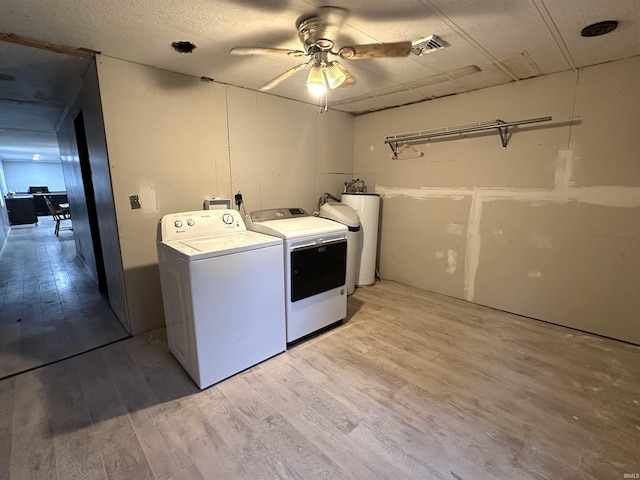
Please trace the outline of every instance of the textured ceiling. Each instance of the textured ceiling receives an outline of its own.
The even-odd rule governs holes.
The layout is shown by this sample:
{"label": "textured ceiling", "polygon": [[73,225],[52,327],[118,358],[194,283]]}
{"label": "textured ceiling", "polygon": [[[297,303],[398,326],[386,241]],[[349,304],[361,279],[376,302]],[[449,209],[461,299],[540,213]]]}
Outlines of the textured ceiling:
{"label": "textured ceiling", "polygon": [[[334,40],[337,47],[360,43],[414,41],[435,33],[450,46],[423,56],[341,61],[357,82],[329,92],[329,108],[354,113],[372,111],[614,60],[640,54],[640,0],[392,0],[313,1],[297,0],[141,0],[126,2],[119,0],[3,0],[0,6],[0,32],[39,39],[44,42],[96,50],[105,55],[256,90],[273,78],[306,60],[287,56],[231,56],[228,52],[234,45],[300,49],[295,23],[298,16],[328,4],[349,9],[349,16]],[[30,150],[24,148],[29,135],[23,131],[53,132],[68,98],[72,95],[88,60],[0,42],[0,159],[9,160],[31,159]],[[317,102],[305,88],[306,70],[302,70],[271,89],[272,94],[311,103]],[[604,37],[581,38],[580,29],[591,23],[610,19],[619,21],[618,29]],[[178,54],[170,46],[173,41],[189,40],[198,46],[192,54]],[[21,150],[9,151],[17,138],[21,138]]]}

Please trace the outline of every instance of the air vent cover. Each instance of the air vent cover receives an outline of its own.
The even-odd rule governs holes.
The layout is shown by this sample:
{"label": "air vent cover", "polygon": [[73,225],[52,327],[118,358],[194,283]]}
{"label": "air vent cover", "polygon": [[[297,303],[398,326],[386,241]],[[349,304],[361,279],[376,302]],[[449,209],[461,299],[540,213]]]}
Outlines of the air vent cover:
{"label": "air vent cover", "polygon": [[449,46],[446,42],[436,35],[430,35],[414,42],[412,42],[412,47],[411,52],[419,56],[439,50]]}

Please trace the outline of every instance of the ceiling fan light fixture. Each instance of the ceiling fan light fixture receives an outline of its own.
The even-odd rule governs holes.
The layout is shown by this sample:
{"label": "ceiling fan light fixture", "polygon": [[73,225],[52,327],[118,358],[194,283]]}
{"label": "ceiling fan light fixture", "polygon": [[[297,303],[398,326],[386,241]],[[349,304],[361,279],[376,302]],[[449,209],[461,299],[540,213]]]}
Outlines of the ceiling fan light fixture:
{"label": "ceiling fan light fixture", "polygon": [[338,87],[344,83],[347,77],[343,71],[339,67],[335,62],[330,62],[325,68],[325,73],[327,81],[329,88],[334,89]]}
{"label": "ceiling fan light fixture", "polygon": [[[327,90],[355,84],[355,79],[339,61],[329,61],[334,55],[342,60],[366,60],[410,56],[413,46],[411,41],[347,45],[337,49],[335,40],[348,15],[348,9],[325,5],[299,17],[296,23],[301,49],[297,50],[273,47],[235,46],[228,52],[233,55],[258,55],[269,54],[296,57],[307,57],[306,61],[291,68],[260,87],[261,92],[270,90],[300,70],[309,69],[306,84],[308,90],[324,99],[324,109],[327,109]],[[431,44],[429,48],[437,48]],[[434,35],[429,40],[434,41]]]}
{"label": "ceiling fan light fixture", "polygon": [[316,65],[316,66],[311,67],[307,80],[306,85],[309,91],[317,95],[324,94],[326,91],[326,84],[325,77],[323,71],[321,67]]}

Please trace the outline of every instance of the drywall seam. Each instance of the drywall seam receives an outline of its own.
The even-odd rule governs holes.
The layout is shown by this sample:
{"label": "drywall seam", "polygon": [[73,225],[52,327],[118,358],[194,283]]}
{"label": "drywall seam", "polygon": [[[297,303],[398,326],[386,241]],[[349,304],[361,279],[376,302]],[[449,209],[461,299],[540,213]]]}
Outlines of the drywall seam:
{"label": "drywall seam", "polygon": [[468,197],[472,197],[476,192],[481,193],[483,201],[504,200],[509,200],[533,202],[542,202],[565,203],[573,201],[609,207],[632,208],[640,207],[640,187],[611,186],[565,187],[555,190],[531,189],[523,188],[519,189],[480,187],[474,189],[464,188],[414,188],[388,187],[376,185],[374,190],[384,198],[405,197],[420,200],[434,198],[447,198],[453,200],[461,200]]}
{"label": "drywall seam", "polygon": [[387,187],[377,185],[375,187],[375,192],[386,198],[392,198],[396,196],[403,197],[408,197],[416,199],[439,198],[447,198],[455,200],[461,200],[473,194],[473,190],[468,188],[415,188]]}
{"label": "drywall seam", "polygon": [[593,186],[589,187],[570,188],[566,190],[566,194],[569,200],[595,205],[624,208],[635,208],[640,207],[640,188],[636,187],[612,186]]}
{"label": "drywall seam", "polygon": [[464,277],[464,296],[467,301],[472,301],[474,297],[475,279],[479,264],[481,244],[480,225],[482,213],[483,201],[483,197],[482,192],[478,191],[473,193],[467,228]]}
{"label": "drywall seam", "polygon": [[458,200],[471,197],[471,205],[467,228],[464,277],[464,298],[468,301],[472,301],[475,293],[475,280],[479,264],[481,244],[480,226],[483,204],[488,201],[504,200],[523,201],[534,203],[565,203],[573,201],[602,206],[625,208],[640,208],[640,187],[611,186],[571,187],[572,167],[573,156],[571,150],[561,150],[556,161],[555,183],[553,190],[478,187],[473,189],[467,188],[411,188],[375,186],[375,191],[383,198],[404,197],[420,200],[439,198]]}
{"label": "drywall seam", "polygon": [[568,201],[568,199],[551,190],[535,189],[518,189],[479,187],[474,189],[466,188],[413,188],[387,187],[376,185],[375,192],[379,194],[384,198],[402,197],[406,197],[418,200],[434,198],[445,198],[453,200],[461,200],[467,197],[471,197],[480,191],[485,201],[508,199],[522,201],[542,201],[557,202]]}
{"label": "drywall seam", "polygon": [[441,10],[434,5],[431,0],[417,0],[430,10],[442,21],[453,30],[470,45],[477,51],[488,59],[506,75],[514,81],[518,81],[520,79],[509,70],[494,56],[464,30],[459,26]]}
{"label": "drywall seam", "polygon": [[573,175],[573,158],[572,151],[567,149],[559,149],[557,158],[556,159],[556,166],[554,178],[554,191],[561,195],[569,190],[571,186],[571,179]]}
{"label": "drywall seam", "polygon": [[447,260],[445,268],[446,273],[451,274],[455,273],[457,266],[457,252],[451,249],[448,249],[447,254]]}
{"label": "drywall seam", "polygon": [[[227,133],[227,159],[229,167],[229,187],[230,195],[233,196],[233,176],[231,156],[232,155],[231,151],[232,147],[231,142],[231,134],[229,101],[229,86],[225,85],[224,89],[225,93],[225,109]],[[217,174],[217,167],[216,169],[216,186],[219,192]]]}
{"label": "drywall seam", "polygon": [[574,120],[579,119],[579,116],[576,116],[576,109],[579,87],[580,80],[580,76],[581,69],[574,70],[576,74],[575,81],[575,85],[574,89],[573,100],[571,109],[570,126],[568,134],[567,143],[567,149],[571,144],[574,124]]}
{"label": "drywall seam", "polygon": [[139,202],[143,212],[147,213],[151,213],[158,214],[160,210],[155,189],[153,182],[141,182],[138,186],[138,192]]}
{"label": "drywall seam", "polygon": [[553,19],[548,9],[543,0],[532,0],[534,6],[538,11],[549,32],[553,38],[559,50],[567,63],[568,67],[572,69],[576,69],[576,64],[564,39]]}
{"label": "drywall seam", "polygon": [[464,231],[464,225],[460,223],[451,223],[447,226],[446,231],[449,233],[453,235],[461,235]]}

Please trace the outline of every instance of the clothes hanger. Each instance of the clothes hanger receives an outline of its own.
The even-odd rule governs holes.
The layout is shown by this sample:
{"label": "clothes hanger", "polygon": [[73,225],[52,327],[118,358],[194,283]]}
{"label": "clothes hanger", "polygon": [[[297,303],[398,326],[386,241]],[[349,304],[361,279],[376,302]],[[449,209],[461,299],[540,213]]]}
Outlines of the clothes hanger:
{"label": "clothes hanger", "polygon": [[[424,156],[424,152],[418,150],[412,146],[407,144],[404,144],[399,147],[390,155],[391,159],[398,160],[417,158]],[[404,155],[400,156],[400,154],[408,151],[408,153]]]}

